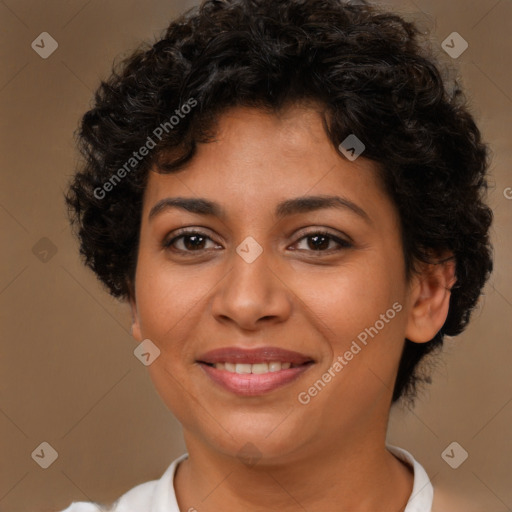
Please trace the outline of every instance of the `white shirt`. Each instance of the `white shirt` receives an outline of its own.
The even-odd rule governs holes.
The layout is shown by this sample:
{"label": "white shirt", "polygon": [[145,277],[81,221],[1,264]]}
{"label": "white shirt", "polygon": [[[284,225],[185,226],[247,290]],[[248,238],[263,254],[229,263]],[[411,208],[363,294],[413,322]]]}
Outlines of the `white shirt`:
{"label": "white shirt", "polygon": [[[130,490],[118,499],[112,509],[106,509],[112,512],[180,512],[177,502],[174,486],[174,474],[179,463],[187,458],[188,454],[184,454],[172,462],[160,479],[140,484]],[[408,451],[394,446],[387,445],[387,449],[397,457],[413,468],[414,476],[413,489],[404,512],[431,512],[433,497],[433,488],[425,470],[413,457]],[[75,502],[62,512],[97,512],[104,509],[93,503]]]}

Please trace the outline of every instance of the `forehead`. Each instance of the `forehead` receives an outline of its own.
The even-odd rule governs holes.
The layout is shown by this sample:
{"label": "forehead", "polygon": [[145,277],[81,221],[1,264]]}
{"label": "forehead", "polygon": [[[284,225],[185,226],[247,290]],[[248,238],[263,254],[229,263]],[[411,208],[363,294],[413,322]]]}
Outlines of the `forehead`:
{"label": "forehead", "polygon": [[196,154],[188,164],[177,172],[166,174],[150,172],[144,202],[145,215],[159,201],[167,197],[208,197],[241,215],[247,216],[267,210],[270,204],[276,204],[288,198],[309,195],[340,195],[353,201],[365,204],[379,216],[377,205],[391,206],[377,173],[377,164],[361,157],[352,163],[341,155],[328,138],[323,125],[322,115],[318,108],[303,105],[288,108],[276,114],[257,109],[241,107],[231,109],[219,118],[214,138],[211,142],[198,144]]}

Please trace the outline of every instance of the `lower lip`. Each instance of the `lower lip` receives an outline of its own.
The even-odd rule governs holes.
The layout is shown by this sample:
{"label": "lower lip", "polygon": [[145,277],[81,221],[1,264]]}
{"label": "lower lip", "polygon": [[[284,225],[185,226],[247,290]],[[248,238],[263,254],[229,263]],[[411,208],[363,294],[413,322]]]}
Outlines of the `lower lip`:
{"label": "lower lip", "polygon": [[202,363],[199,363],[204,372],[215,382],[229,391],[241,396],[257,396],[270,392],[295,380],[311,366],[311,364],[306,364],[296,367],[263,374],[240,374],[224,370],[220,370]]}

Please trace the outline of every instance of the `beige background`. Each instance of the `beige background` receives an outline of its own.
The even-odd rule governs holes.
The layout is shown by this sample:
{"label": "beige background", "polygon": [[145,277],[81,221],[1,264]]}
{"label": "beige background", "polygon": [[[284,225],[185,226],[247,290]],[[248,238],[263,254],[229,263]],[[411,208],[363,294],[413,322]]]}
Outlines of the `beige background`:
{"label": "beige background", "polygon": [[[92,274],[81,265],[67,222],[62,194],[77,159],[72,136],[81,115],[86,111],[100,77],[107,77],[113,58],[163,30],[167,21],[194,1],[77,0],[38,2],[31,0],[4,0],[0,2],[0,70],[1,146],[0,223],[2,240],[0,286],[1,381],[0,386],[0,508],[1,512],[61,510],[73,500],[112,501],[135,484],[159,477],[172,460],[185,451],[179,425],[154,392],[145,367],[132,355],[136,344],[129,335],[129,316],[126,307],[105,294]],[[469,48],[457,61],[477,119],[494,152],[490,201],[496,216],[493,234],[496,253],[496,270],[471,327],[464,334],[446,343],[446,350],[435,371],[433,384],[422,396],[414,411],[393,411],[388,441],[411,451],[421,461],[436,485],[442,483],[468,495],[472,504],[466,511],[504,512],[512,510],[511,461],[512,381],[510,377],[512,308],[512,203],[503,192],[512,185],[511,159],[512,75],[510,71],[512,40],[512,0],[394,0],[386,2],[434,31],[436,48],[454,30],[468,40]],[[457,469],[449,468],[440,454],[454,440],[468,451],[470,457]],[[42,31],[50,32],[60,46],[46,61],[31,48],[31,44]],[[58,452],[58,459],[47,469],[40,468],[30,455],[45,440]],[[58,252],[40,253],[50,247],[47,237]]]}

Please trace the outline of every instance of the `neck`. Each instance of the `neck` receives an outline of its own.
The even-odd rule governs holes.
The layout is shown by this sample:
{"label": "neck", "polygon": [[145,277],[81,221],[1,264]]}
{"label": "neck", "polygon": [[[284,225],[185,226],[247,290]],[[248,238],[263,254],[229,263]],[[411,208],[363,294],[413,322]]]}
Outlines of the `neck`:
{"label": "neck", "polygon": [[253,464],[242,461],[235,457],[225,455],[203,444],[196,439],[186,438],[189,457],[181,463],[176,474],[174,483],[180,510],[189,511],[199,510],[209,512],[221,510],[229,512],[243,510],[250,512],[266,510],[279,510],[284,512],[302,510],[349,510],[353,512],[366,512],[378,510],[382,512],[402,512],[412,491],[413,471],[385,449],[385,437],[363,439],[356,435],[349,440],[345,437],[324,447],[313,446],[279,461],[260,459]]}

